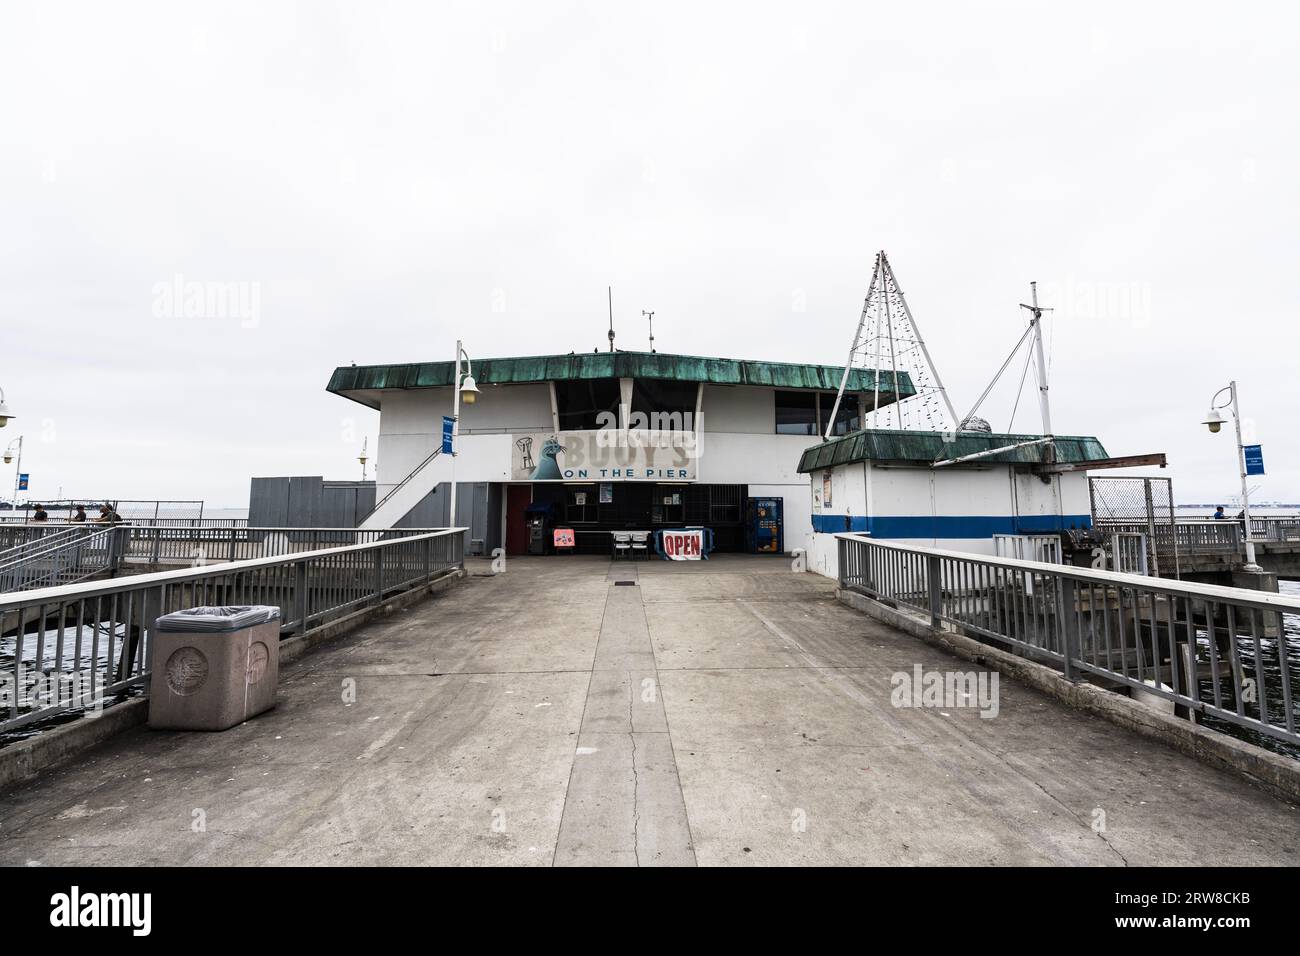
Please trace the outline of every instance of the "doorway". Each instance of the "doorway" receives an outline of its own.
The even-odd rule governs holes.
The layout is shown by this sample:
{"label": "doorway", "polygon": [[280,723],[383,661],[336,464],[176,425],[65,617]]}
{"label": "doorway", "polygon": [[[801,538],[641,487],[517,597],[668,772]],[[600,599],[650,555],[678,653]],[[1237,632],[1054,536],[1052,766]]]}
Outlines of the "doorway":
{"label": "doorway", "polygon": [[526,553],[527,539],[525,520],[525,510],[532,500],[532,485],[507,485],[506,490],[506,555],[521,555]]}

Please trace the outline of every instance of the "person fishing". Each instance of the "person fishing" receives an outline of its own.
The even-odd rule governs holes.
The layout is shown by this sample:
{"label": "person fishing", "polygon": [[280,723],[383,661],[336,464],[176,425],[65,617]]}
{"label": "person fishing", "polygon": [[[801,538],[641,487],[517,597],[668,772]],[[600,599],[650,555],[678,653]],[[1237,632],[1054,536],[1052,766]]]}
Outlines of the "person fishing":
{"label": "person fishing", "polygon": [[48,521],[48,514],[44,508],[43,505],[38,503],[35,506],[34,512],[30,519],[31,522],[44,522]]}
{"label": "person fishing", "polygon": [[74,523],[85,523],[88,519],[84,506],[78,504],[75,508],[75,512],[68,519],[68,521]]}
{"label": "person fishing", "polygon": [[99,523],[120,523],[122,520],[120,516],[109,504],[106,503],[100,506],[100,516],[95,520]]}
{"label": "person fishing", "polygon": [[1227,516],[1226,515],[1224,506],[1217,506],[1212,518],[1218,520],[1225,520]]}

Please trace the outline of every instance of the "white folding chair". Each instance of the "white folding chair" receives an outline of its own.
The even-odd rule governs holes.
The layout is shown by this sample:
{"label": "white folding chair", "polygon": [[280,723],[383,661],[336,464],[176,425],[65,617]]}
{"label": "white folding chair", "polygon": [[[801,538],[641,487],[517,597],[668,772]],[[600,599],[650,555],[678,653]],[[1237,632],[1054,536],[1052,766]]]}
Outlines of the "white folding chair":
{"label": "white folding chair", "polygon": [[631,554],[634,559],[640,554],[648,557],[648,542],[649,532],[640,531],[630,533],[631,545]]}
{"label": "white folding chair", "polygon": [[632,537],[629,533],[623,532],[615,532],[613,535],[613,552],[615,557],[621,556],[626,557],[630,555],[632,546]]}

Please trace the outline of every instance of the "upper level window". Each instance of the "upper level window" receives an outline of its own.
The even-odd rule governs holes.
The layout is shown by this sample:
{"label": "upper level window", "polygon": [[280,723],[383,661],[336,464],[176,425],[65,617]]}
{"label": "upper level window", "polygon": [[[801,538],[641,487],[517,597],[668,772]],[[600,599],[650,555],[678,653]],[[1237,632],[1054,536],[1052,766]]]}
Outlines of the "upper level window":
{"label": "upper level window", "polygon": [[638,378],[633,381],[630,428],[669,431],[693,431],[698,387],[697,383],[668,379]]}
{"label": "upper level window", "polygon": [[[835,408],[836,392],[813,392],[777,391],[775,396],[776,404],[776,433],[819,436],[825,435],[832,412]],[[831,434],[836,436],[848,434],[861,428],[858,397],[855,393],[846,393],[835,416]]]}
{"label": "upper level window", "polygon": [[[835,415],[835,421],[830,433],[834,436],[842,436],[861,429],[858,395],[846,392]],[[825,434],[826,430],[825,426],[835,408],[836,392],[825,392],[820,394],[821,414],[821,434]]]}
{"label": "upper level window", "polygon": [[776,391],[775,395],[776,419],[776,433],[812,436],[818,434],[817,403],[817,392]]}
{"label": "upper level window", "polygon": [[619,379],[566,380],[554,382],[560,428],[565,431],[582,430],[595,430],[602,424],[600,413],[607,412],[613,415],[612,422],[617,422],[620,399]]}

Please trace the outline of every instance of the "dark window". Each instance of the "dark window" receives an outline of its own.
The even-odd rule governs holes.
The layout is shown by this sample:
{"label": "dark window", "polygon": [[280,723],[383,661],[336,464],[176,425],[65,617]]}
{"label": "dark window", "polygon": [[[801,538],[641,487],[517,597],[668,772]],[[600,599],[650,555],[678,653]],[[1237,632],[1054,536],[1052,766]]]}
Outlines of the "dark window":
{"label": "dark window", "polygon": [[804,392],[779,391],[775,392],[776,421],[776,434],[817,435],[817,409],[816,405],[817,393],[812,391]]}
{"label": "dark window", "polygon": [[738,523],[741,518],[741,512],[742,486],[732,485],[711,485],[709,489],[709,520],[713,523]]}
{"label": "dark window", "polygon": [[599,415],[604,411],[613,415],[613,423],[617,426],[620,397],[619,381],[615,379],[593,379],[589,380],[568,380],[555,382],[558,415],[561,430],[594,430],[600,427]]}
{"label": "dark window", "polygon": [[[862,428],[858,412],[858,397],[856,393],[845,393],[835,418],[831,434],[837,436],[846,435]],[[836,392],[825,392],[820,395],[822,424],[820,433],[825,434],[825,427],[835,406]]]}
{"label": "dark window", "polygon": [[597,505],[598,493],[595,485],[589,486],[572,486],[566,487],[566,505],[565,520],[570,523],[588,523],[595,522],[597,517]]}
{"label": "dark window", "polygon": [[664,379],[646,379],[638,378],[633,381],[631,412],[636,418],[629,421],[629,427],[649,429],[691,431],[694,427],[693,423],[696,407],[698,383]]}
{"label": "dark window", "polygon": [[672,525],[680,525],[685,523],[685,510],[686,486],[656,485],[654,489],[654,515],[657,522]]}

